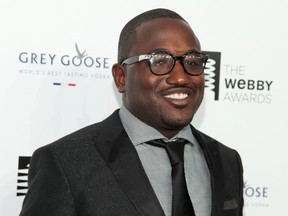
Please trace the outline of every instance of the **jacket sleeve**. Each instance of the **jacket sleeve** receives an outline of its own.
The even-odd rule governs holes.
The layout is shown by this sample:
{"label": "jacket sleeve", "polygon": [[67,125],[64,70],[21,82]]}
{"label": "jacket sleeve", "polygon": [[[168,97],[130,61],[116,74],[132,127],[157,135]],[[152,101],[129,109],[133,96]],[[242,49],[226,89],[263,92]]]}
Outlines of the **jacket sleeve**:
{"label": "jacket sleeve", "polygon": [[76,215],[74,207],[73,198],[69,186],[69,182],[68,182],[62,167],[59,163],[55,155],[46,147],[42,147],[34,152],[30,163],[28,177],[28,191],[23,203],[22,209],[19,216],[72,216]]}
{"label": "jacket sleeve", "polygon": [[242,216],[243,214],[243,207],[244,203],[243,196],[243,169],[241,160],[240,156],[237,151],[233,150],[229,153],[229,157],[227,153],[226,156],[231,159],[225,162],[224,165],[225,185],[224,208],[223,216]]}

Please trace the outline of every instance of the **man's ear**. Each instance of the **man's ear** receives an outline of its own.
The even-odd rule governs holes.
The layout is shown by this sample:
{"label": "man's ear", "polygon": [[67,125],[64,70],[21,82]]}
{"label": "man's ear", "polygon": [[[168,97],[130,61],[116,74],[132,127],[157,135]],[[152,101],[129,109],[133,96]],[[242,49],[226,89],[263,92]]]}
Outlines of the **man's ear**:
{"label": "man's ear", "polygon": [[119,93],[124,93],[125,91],[125,70],[124,66],[118,63],[117,63],[112,66],[112,76],[113,74],[114,81]]}

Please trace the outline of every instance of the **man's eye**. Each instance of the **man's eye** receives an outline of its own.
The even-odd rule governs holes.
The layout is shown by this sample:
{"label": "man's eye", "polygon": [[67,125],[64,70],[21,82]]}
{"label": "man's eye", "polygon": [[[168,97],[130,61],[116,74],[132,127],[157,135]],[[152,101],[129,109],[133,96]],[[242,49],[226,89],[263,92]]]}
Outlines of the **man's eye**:
{"label": "man's eye", "polygon": [[185,61],[185,65],[190,66],[198,66],[200,63],[201,62],[195,61]]}
{"label": "man's eye", "polygon": [[203,65],[203,61],[201,59],[197,58],[188,58],[190,59],[186,59],[184,62],[185,65],[191,67],[196,67],[201,66]]}
{"label": "man's eye", "polygon": [[151,64],[155,65],[156,66],[160,66],[165,65],[170,62],[169,58],[167,58],[163,56],[155,56],[155,57],[151,59]]}

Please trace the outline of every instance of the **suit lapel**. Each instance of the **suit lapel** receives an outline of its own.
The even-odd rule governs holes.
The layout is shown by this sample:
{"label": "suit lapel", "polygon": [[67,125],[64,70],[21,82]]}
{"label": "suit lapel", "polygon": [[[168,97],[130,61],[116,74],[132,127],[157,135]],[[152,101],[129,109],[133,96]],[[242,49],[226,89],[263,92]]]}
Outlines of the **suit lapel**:
{"label": "suit lapel", "polygon": [[[99,125],[100,132],[95,137],[95,144],[102,156],[113,173],[117,181],[121,187],[133,204],[135,208],[139,211],[140,215],[151,216],[164,216],[164,213],[156,196],[151,185],[142,165],[135,148],[128,137],[121,123],[118,112],[117,110],[113,114],[101,123]],[[202,148],[206,160],[210,171],[212,192],[212,212],[211,216],[215,216],[222,215],[224,198],[224,188],[223,169],[218,148],[218,142],[203,134],[191,126],[194,135]]]}
{"label": "suit lapel", "polygon": [[197,140],[201,146],[208,166],[210,171],[211,180],[212,196],[212,211],[211,215],[214,216],[222,215],[223,214],[224,190],[224,173],[222,164],[219,151],[218,148],[218,142],[200,132],[193,127],[192,126],[192,131]]}
{"label": "suit lapel", "polygon": [[164,213],[157,198],[146,174],[137,153],[135,148],[128,137],[121,123],[118,112],[116,110],[110,117],[101,123],[101,134],[95,138],[95,143],[101,154],[113,173],[118,183],[141,215],[154,216],[164,216]]}

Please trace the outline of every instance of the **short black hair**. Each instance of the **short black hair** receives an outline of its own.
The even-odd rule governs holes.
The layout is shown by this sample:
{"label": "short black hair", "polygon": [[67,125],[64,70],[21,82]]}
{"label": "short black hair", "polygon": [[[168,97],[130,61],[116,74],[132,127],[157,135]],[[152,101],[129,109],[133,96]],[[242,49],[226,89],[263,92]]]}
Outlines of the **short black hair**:
{"label": "short black hair", "polygon": [[138,15],[129,21],[123,28],[120,34],[118,45],[118,63],[121,63],[128,57],[127,54],[128,53],[133,41],[135,40],[135,29],[143,23],[154,19],[161,18],[169,18],[178,19],[186,22],[187,24],[187,21],[180,16],[180,15],[173,11],[167,9],[159,8],[155,9],[144,12]]}

